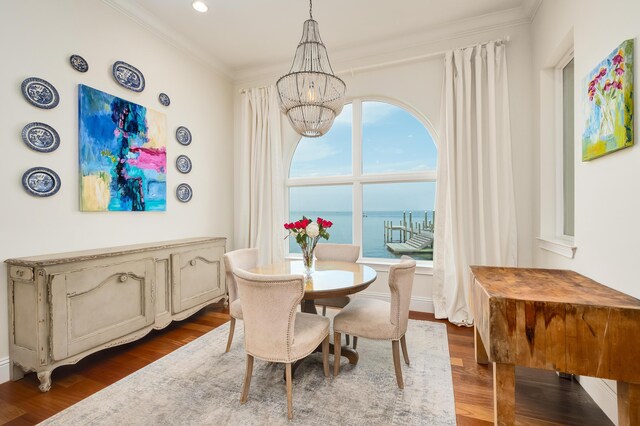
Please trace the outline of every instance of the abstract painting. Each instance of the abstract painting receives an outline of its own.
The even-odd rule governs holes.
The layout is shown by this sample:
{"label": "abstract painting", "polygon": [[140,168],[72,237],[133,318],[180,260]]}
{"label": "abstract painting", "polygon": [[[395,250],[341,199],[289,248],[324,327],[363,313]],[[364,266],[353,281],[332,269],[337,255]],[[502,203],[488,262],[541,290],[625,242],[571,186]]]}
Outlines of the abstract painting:
{"label": "abstract painting", "polygon": [[632,39],[624,42],[617,48],[592,71],[585,80],[584,89],[587,95],[585,112],[586,118],[585,129],[582,139],[582,161],[587,161],[633,145],[633,114],[634,110],[633,99],[633,55],[634,43]]}
{"label": "abstract painting", "polygon": [[145,107],[84,85],[79,85],[79,148],[80,170],[80,211],[166,211],[166,127],[164,115]]}

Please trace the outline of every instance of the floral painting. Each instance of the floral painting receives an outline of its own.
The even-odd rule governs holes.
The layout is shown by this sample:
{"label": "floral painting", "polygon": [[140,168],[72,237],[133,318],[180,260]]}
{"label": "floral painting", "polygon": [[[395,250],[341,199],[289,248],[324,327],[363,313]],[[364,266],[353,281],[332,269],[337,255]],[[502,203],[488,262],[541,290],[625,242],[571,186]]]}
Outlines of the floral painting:
{"label": "floral painting", "polygon": [[134,103],[83,85],[79,85],[79,148],[80,170],[80,210],[86,211],[166,211],[166,127],[164,115]]}
{"label": "floral painting", "polygon": [[587,98],[586,103],[586,123],[582,141],[582,156],[584,162],[604,155],[633,145],[633,51],[634,45],[633,40],[627,40],[618,47],[587,76],[585,86]]}

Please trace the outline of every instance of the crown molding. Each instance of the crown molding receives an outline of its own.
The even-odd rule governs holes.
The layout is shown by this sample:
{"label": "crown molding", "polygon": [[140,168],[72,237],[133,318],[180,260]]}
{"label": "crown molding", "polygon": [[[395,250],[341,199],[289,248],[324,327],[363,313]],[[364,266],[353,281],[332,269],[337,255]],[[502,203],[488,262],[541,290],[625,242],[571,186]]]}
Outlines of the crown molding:
{"label": "crown molding", "polygon": [[[335,69],[350,69],[405,57],[412,52],[428,50],[439,43],[475,36],[488,32],[532,23],[543,0],[523,0],[522,4],[518,7],[443,24],[425,31],[372,41],[364,45],[353,44],[331,49],[331,57]],[[101,0],[106,4],[173,46],[185,52],[206,65],[219,75],[229,80],[235,85],[242,85],[287,73],[292,58],[280,58],[268,64],[231,68],[221,59],[214,56],[176,32],[171,30],[147,9],[127,0]]]}
{"label": "crown molding", "polygon": [[524,14],[529,17],[530,24],[534,20],[541,5],[543,0],[525,0],[522,6]]}
{"label": "crown molding", "polygon": [[209,54],[202,49],[195,46],[183,36],[171,31],[147,9],[140,6],[124,0],[101,0],[107,5],[132,20],[139,25],[160,38],[174,47],[188,54],[203,64],[222,77],[231,81],[233,74],[231,69],[224,64],[218,59]]}
{"label": "crown molding", "polygon": [[[338,74],[347,73],[353,68],[374,66],[378,63],[399,60],[410,56],[432,52],[440,50],[444,44],[450,44],[454,41],[481,35],[485,33],[509,29],[518,26],[531,24],[533,18],[542,0],[525,0],[522,6],[506,10],[448,23],[426,31],[405,35],[399,37],[374,41],[365,46],[350,46],[339,49],[331,49],[330,54],[333,68]],[[284,74],[289,70],[291,57],[262,67],[254,67],[238,68],[233,70],[234,78],[233,83],[237,86],[245,86]],[[455,48],[454,45],[447,48]]]}

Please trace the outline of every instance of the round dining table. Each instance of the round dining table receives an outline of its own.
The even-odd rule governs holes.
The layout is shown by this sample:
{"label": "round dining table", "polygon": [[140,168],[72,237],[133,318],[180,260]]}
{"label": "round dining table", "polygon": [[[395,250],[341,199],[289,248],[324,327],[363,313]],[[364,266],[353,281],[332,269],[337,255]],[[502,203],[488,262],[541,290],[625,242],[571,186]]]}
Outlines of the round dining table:
{"label": "round dining table", "polygon": [[[302,312],[318,314],[315,303],[319,299],[341,297],[359,292],[367,288],[377,277],[376,271],[368,266],[356,263],[337,261],[322,261],[316,260],[312,273],[307,277],[304,273],[304,267],[301,260],[284,260],[286,261],[256,267],[249,270],[249,272],[266,275],[276,275],[299,274],[305,275],[305,290],[301,308]],[[358,353],[350,347],[341,347],[341,355],[346,357],[352,365],[358,363]],[[330,350],[333,352],[333,343]]]}
{"label": "round dining table", "polygon": [[[317,314],[315,300],[345,296],[359,292],[367,288],[377,277],[376,271],[368,266],[356,263],[337,261],[320,261],[316,260],[313,271],[310,276],[305,276],[305,292],[303,297],[302,312]],[[255,267],[249,272],[267,275],[304,274],[304,267],[301,260],[286,260],[282,262]]]}

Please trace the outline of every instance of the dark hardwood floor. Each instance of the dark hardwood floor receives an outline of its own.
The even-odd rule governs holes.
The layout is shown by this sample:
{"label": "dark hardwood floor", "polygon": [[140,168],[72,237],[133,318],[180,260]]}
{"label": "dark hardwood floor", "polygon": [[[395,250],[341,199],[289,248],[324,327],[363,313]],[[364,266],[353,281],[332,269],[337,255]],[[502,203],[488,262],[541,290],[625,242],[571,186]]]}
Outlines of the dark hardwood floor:
{"label": "dark hardwood floor", "polygon": [[[211,306],[184,321],[175,323],[162,330],[154,331],[141,340],[94,354],[72,366],[65,366],[54,370],[52,389],[44,394],[37,389],[38,381],[34,374],[28,374],[22,380],[0,384],[0,424],[19,425],[33,425],[45,419],[154,361],[211,330],[226,323],[229,319],[227,311],[220,307]],[[516,386],[517,416],[519,424],[536,425],[607,425],[612,423],[576,382],[559,378],[555,373],[536,370],[518,369]],[[474,358],[472,328],[460,328],[447,323],[452,372],[458,425],[492,425],[492,374],[491,367],[476,364]],[[436,321],[432,314],[412,313],[411,318],[421,320]]]}

